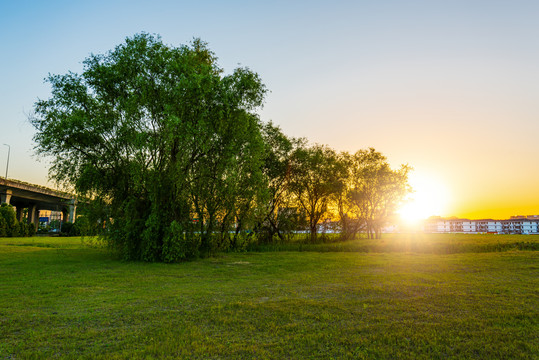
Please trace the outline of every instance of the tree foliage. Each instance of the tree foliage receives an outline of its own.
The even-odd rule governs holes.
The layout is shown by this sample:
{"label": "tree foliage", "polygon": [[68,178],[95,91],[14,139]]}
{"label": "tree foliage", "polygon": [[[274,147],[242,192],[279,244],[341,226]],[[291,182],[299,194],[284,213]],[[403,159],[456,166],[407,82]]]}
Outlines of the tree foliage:
{"label": "tree foliage", "polygon": [[[261,167],[264,148],[260,132],[260,122],[255,112],[262,104],[266,91],[257,74],[246,68],[238,68],[232,74],[224,75],[213,54],[201,40],[196,39],[189,45],[174,47],[163,44],[159,37],[139,33],[105,54],[91,56],[84,61],[84,71],[80,74],[50,75],[48,81],[52,87],[52,98],[36,102],[34,116],[31,120],[37,131],[35,138],[37,152],[52,157],[51,177],[59,182],[73,186],[78,192],[108,202],[113,220],[108,238],[126,259],[177,261],[190,256],[165,254],[164,239],[177,239],[179,234],[199,239],[201,250],[230,247],[229,228],[236,224],[238,234],[250,224],[253,202],[263,199]],[[213,235],[219,226],[223,230],[217,238]]]}
{"label": "tree foliage", "polygon": [[356,209],[350,197],[350,190],[353,182],[352,175],[352,164],[353,166],[352,156],[347,152],[343,152],[337,156],[343,170],[339,173],[341,177],[340,181],[340,185],[332,195],[333,205],[339,222],[341,233],[342,240],[347,240],[355,237],[359,232],[365,228],[362,214],[355,211]]}
{"label": "tree foliage", "polygon": [[339,161],[336,152],[328,146],[314,145],[306,147],[300,147],[293,153],[291,167],[290,190],[297,202],[298,207],[306,213],[309,223],[309,229],[311,236],[311,241],[315,241],[318,228],[318,224],[324,215],[328,215],[329,206],[333,195],[343,187],[342,173],[346,170]]}
{"label": "tree foliage", "polygon": [[273,241],[274,235],[278,237],[280,241],[285,241],[285,238],[298,228],[298,216],[294,202],[290,195],[290,182],[292,171],[292,159],[294,151],[300,147],[305,145],[305,140],[291,138],[285,135],[279,127],[270,122],[263,126],[262,133],[265,148],[265,152],[263,168],[263,173],[267,187],[267,201],[261,204],[260,211],[260,222],[257,228],[260,237],[260,241],[267,242]]}
{"label": "tree foliage", "polygon": [[369,238],[380,238],[383,226],[387,225],[391,217],[406,195],[411,191],[407,181],[410,169],[407,165],[403,165],[397,170],[392,170],[386,157],[371,147],[370,149],[357,151],[351,158],[350,168],[351,181],[348,196],[352,211],[356,218],[362,220]]}
{"label": "tree foliage", "polygon": [[[339,154],[327,146],[309,145],[305,140],[290,138],[272,123],[262,124],[256,112],[262,105],[267,91],[257,74],[246,68],[239,68],[226,75],[205,43],[198,39],[178,47],[166,46],[158,36],[139,33],[107,53],[88,56],[81,74],[48,75],[52,96],[36,103],[31,121],[37,131],[34,138],[37,153],[51,158],[50,177],[90,200],[83,203],[87,210],[79,224],[73,223],[70,233],[104,233],[110,243],[125,259],[174,262],[221,250],[240,249],[255,236],[261,241],[285,240],[287,234],[307,228],[315,242],[321,220],[338,219],[345,240],[364,230],[377,237],[408,190],[407,180],[408,166],[392,171],[383,155],[372,149]],[[8,220],[0,220],[0,233],[7,225]]]}

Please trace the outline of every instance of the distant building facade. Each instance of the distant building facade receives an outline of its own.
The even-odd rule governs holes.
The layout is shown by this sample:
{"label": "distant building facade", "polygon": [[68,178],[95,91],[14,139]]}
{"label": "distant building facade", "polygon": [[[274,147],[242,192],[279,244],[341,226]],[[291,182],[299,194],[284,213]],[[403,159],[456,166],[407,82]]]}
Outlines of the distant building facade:
{"label": "distant building facade", "polygon": [[424,231],[430,233],[483,233],[506,234],[539,234],[539,215],[531,215],[529,216],[513,216],[509,219],[502,220],[486,219],[472,220],[468,219],[450,218],[432,217],[425,221],[424,227]]}
{"label": "distant building facade", "polygon": [[49,226],[55,221],[59,223],[62,221],[63,217],[62,213],[63,212],[59,211],[41,210],[39,213],[39,225],[42,226]]}

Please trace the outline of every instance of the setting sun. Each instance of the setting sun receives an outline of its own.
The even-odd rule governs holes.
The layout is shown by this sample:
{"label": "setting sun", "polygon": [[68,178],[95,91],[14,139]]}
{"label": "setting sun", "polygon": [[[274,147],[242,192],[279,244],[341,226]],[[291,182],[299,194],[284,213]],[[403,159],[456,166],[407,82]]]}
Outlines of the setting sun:
{"label": "setting sun", "polygon": [[400,216],[406,223],[414,223],[434,215],[442,215],[446,210],[448,199],[448,191],[443,182],[431,176],[416,173],[412,173],[409,178],[409,182],[413,189],[413,193],[409,195],[409,199],[398,211]]}

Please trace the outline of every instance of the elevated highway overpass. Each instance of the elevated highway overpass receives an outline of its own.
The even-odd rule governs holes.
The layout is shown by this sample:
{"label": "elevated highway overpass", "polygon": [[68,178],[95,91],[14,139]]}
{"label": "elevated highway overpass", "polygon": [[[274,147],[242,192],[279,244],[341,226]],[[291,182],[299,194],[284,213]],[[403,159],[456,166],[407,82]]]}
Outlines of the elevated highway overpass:
{"label": "elevated highway overpass", "polygon": [[28,208],[28,223],[33,223],[37,227],[39,224],[39,210],[62,211],[64,221],[74,222],[76,213],[76,197],[72,194],[52,189],[42,186],[28,183],[18,180],[0,177],[0,204],[5,203],[12,205],[16,208],[17,218],[20,222],[23,217],[23,210]]}

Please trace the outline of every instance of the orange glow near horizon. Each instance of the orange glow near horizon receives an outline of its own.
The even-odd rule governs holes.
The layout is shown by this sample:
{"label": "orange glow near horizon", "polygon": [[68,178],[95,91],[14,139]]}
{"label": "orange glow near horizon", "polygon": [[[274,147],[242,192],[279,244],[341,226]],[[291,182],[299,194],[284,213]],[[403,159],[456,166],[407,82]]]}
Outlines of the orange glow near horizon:
{"label": "orange glow near horizon", "polygon": [[[449,172],[440,171],[430,172],[421,169],[420,171],[412,171],[409,177],[409,182],[414,191],[397,212],[404,224],[416,226],[420,221],[432,216],[451,217],[474,219],[506,219],[518,215],[539,215],[539,204],[536,200],[539,196],[539,189],[534,185],[534,181],[539,175],[534,169],[535,175],[530,172],[524,178],[521,173],[512,172],[508,175],[501,172],[496,176],[492,175],[490,181],[486,181],[484,176],[469,169],[464,172],[466,176]],[[518,182],[519,186],[513,184]]]}
{"label": "orange glow near horizon", "polygon": [[507,219],[513,216],[524,215],[522,216],[533,215],[539,215],[538,207],[536,203],[530,203],[530,201],[526,202],[525,199],[519,199],[507,200],[503,198],[496,202],[485,200],[479,202],[480,206],[476,206],[474,207],[470,206],[464,211],[457,213],[454,215],[461,218],[478,219]]}

